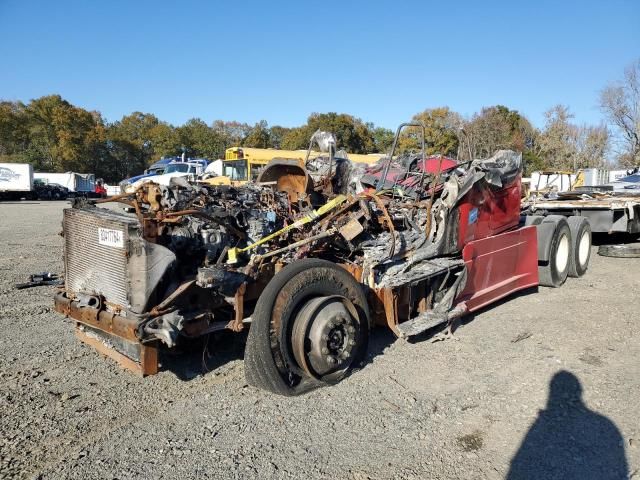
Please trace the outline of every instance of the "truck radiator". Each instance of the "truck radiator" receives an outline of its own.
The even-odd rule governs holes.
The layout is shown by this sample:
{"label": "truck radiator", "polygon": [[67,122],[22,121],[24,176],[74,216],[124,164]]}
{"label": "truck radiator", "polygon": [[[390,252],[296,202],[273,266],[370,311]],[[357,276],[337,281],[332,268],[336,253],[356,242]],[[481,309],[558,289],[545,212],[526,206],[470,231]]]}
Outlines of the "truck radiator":
{"label": "truck radiator", "polygon": [[136,313],[142,313],[153,298],[162,279],[175,260],[175,255],[168,248],[148,242],[142,238],[141,226],[136,218],[120,213],[101,208],[65,208],[63,222],[65,257],[65,288],[69,294],[80,293],[101,296],[108,302],[119,306]]}

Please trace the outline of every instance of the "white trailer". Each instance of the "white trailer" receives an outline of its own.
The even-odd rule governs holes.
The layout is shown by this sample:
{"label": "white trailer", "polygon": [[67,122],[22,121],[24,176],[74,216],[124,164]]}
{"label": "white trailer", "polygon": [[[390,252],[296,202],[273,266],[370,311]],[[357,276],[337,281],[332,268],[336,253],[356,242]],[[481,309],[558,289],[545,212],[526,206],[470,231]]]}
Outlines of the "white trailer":
{"label": "white trailer", "polygon": [[211,174],[215,176],[222,176],[223,174],[223,161],[220,159],[211,162],[206,168],[204,173],[207,174]]}
{"label": "white trailer", "polygon": [[559,192],[563,192],[571,190],[571,187],[576,179],[576,175],[568,172],[544,171],[535,171],[531,173],[530,184],[530,191],[538,191],[550,188],[554,188]]}
{"label": "white trailer", "polygon": [[583,185],[592,187],[601,185],[605,184],[609,182],[610,173],[609,170],[600,168],[584,168],[583,171],[583,179],[584,177]]}
{"label": "white trailer", "polygon": [[34,180],[41,180],[44,184],[54,183],[63,186],[69,189],[70,192],[79,193],[93,193],[95,190],[95,174],[83,174],[74,172],[56,173],[51,173],[39,172],[34,174]]}
{"label": "white trailer", "polygon": [[609,173],[609,177],[608,182],[612,182],[617,181],[624,177],[628,176],[630,171],[631,171],[632,173],[633,169],[619,169],[617,170],[611,170]]}
{"label": "white trailer", "polygon": [[0,163],[0,199],[19,199],[24,197],[31,198],[33,189],[33,170],[31,164],[5,163]]}

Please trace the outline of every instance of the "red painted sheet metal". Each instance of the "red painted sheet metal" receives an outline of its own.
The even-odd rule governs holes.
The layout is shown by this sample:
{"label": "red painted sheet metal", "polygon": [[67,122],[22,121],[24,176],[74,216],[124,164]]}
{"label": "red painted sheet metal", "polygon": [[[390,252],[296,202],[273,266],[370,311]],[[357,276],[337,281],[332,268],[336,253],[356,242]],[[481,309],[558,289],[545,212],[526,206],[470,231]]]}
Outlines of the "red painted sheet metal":
{"label": "red painted sheet metal", "polygon": [[457,302],[466,302],[469,311],[477,310],[516,291],[533,286],[538,285],[537,236],[535,226],[530,226],[507,232],[468,243],[463,250],[463,257],[467,270],[467,281],[465,289],[457,298]]}
{"label": "red painted sheet metal", "polygon": [[459,209],[460,215],[458,245],[461,247],[471,241],[495,235],[514,228],[520,222],[521,198],[521,178],[519,174],[513,182],[499,189],[494,188],[487,184],[479,183],[468,193],[460,203]]}

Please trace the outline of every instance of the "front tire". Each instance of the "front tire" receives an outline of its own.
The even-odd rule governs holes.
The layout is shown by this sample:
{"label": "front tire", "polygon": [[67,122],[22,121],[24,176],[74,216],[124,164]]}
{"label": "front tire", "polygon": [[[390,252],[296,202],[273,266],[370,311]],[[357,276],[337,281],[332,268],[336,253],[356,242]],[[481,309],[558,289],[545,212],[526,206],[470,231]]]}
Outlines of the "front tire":
{"label": "front tire", "polygon": [[282,395],[297,395],[319,386],[337,383],[351,373],[363,360],[367,349],[370,325],[370,318],[366,297],[361,285],[344,269],[333,263],[318,259],[303,259],[292,263],[284,268],[273,277],[259,298],[252,316],[252,322],[245,351],[245,377],[249,384]]}

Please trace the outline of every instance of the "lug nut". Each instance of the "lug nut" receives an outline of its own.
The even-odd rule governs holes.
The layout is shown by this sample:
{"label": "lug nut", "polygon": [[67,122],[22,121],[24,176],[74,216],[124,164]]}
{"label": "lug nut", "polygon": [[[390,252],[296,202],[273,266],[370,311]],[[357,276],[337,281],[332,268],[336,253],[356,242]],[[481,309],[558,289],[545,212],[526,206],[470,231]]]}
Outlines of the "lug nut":
{"label": "lug nut", "polygon": [[350,346],[354,346],[356,344],[355,340],[351,339],[351,341],[350,339],[348,343]]}
{"label": "lug nut", "polygon": [[321,351],[324,354],[328,354],[329,352],[328,348],[324,347],[323,347]]}
{"label": "lug nut", "polygon": [[354,333],[355,331],[355,327],[351,325],[350,324],[347,328],[347,331],[350,333]]}

